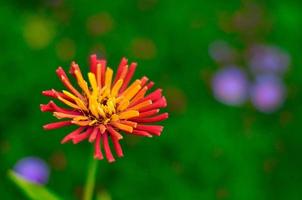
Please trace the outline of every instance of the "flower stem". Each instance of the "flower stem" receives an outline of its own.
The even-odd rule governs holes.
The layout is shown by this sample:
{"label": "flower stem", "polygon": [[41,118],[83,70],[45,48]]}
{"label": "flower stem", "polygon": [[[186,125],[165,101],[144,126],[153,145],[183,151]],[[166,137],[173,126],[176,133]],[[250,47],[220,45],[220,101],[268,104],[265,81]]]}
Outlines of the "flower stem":
{"label": "flower stem", "polygon": [[93,193],[95,184],[96,172],[97,172],[98,160],[92,157],[92,161],[91,159],[88,169],[88,171],[87,178],[84,192],[84,196],[83,199],[86,200],[92,200],[93,196]]}

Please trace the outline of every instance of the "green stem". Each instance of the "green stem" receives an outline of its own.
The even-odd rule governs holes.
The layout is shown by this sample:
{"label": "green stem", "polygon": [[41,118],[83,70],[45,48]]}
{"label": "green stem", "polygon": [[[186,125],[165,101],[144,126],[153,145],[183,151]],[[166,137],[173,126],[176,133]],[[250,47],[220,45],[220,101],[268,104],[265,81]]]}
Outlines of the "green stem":
{"label": "green stem", "polygon": [[88,169],[88,171],[87,178],[84,192],[84,196],[83,199],[86,200],[92,200],[93,196],[93,193],[95,184],[96,172],[97,172],[98,160],[92,157],[92,161],[91,159]]}

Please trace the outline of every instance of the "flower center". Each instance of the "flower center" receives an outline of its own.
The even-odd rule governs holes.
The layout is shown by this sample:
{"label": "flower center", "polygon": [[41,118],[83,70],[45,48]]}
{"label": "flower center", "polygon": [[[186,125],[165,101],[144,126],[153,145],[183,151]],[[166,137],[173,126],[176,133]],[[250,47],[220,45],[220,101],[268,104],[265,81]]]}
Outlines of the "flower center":
{"label": "flower center", "polygon": [[116,112],[117,114],[116,105],[116,98],[112,97],[108,94],[104,96],[99,94],[98,98],[94,98],[93,94],[87,98],[87,107],[89,108],[87,112],[84,111],[85,115],[89,118],[91,122],[89,125],[94,126],[92,125],[101,124],[105,124],[105,125],[111,121],[112,120],[117,120],[117,117]]}

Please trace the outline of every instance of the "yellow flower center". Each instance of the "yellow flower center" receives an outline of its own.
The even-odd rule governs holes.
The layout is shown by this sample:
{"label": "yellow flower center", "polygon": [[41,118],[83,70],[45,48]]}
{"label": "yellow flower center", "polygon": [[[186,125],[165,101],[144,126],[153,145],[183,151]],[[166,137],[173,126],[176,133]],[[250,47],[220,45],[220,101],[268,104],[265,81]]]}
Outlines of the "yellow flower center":
{"label": "yellow flower center", "polygon": [[[74,101],[71,102],[64,98],[60,97],[58,98],[63,102],[76,110],[80,111],[84,115],[78,116],[68,116],[72,119],[72,123],[76,124],[80,126],[87,126],[104,125],[108,124],[108,123],[139,116],[138,107],[128,108],[131,100],[137,93],[141,88],[141,81],[137,80],[124,91],[119,95],[119,91],[123,83],[123,79],[119,79],[111,87],[112,81],[113,70],[108,67],[105,74],[105,78],[103,87],[99,87],[100,83],[100,78],[93,73],[89,72],[88,75],[90,86],[89,88],[87,82],[83,78],[81,73],[77,70],[74,71],[78,84],[82,90],[83,94],[82,98],[75,95],[67,91],[63,90],[63,93]],[[55,116],[59,118],[67,117],[66,114],[60,113],[54,113]]]}

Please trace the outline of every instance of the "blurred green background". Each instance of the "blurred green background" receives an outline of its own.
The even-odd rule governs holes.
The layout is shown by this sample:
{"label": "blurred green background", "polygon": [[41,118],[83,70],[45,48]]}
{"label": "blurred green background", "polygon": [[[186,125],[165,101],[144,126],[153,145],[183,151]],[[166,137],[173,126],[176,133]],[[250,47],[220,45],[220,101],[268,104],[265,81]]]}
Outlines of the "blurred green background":
{"label": "blurred green background", "polygon": [[[0,107],[0,189],[1,199],[25,199],[24,195],[6,177],[7,170],[11,169],[18,160],[27,156],[37,156],[45,160],[51,167],[50,179],[47,186],[66,199],[80,199],[85,181],[88,162],[92,155],[91,146],[86,141],[76,145],[69,144],[61,145],[59,140],[71,130],[67,128],[44,132],[42,125],[56,120],[48,113],[40,113],[39,103],[47,103],[49,99],[41,95],[42,90],[54,88],[64,89],[54,72],[58,65],[67,70],[72,60],[77,60],[83,71],[88,72],[88,57],[92,52],[108,59],[109,66],[116,68],[122,56],[126,56],[129,60],[139,62],[135,78],[145,75],[156,82],[156,87],[162,87],[168,102],[169,119],[162,123],[165,127],[162,137],[149,138],[127,137],[122,141],[125,157],[110,165],[104,160],[100,162],[97,178],[96,190],[107,199],[199,199],[266,200],[302,200],[302,160],[301,156],[302,82],[301,54],[302,34],[302,3],[282,0],[266,1],[200,1],[188,0],[184,2],[169,0],[90,1],[78,0],[13,0],[0,2],[0,67],[1,102]],[[270,114],[259,112],[248,102],[240,106],[227,106],[217,101],[213,96],[211,86],[211,78],[220,66],[209,56],[208,47],[215,40],[225,40],[241,53],[252,43],[265,43],[277,45],[291,54],[292,63],[284,78],[287,90],[287,97],[281,108]]]}

